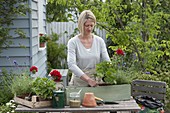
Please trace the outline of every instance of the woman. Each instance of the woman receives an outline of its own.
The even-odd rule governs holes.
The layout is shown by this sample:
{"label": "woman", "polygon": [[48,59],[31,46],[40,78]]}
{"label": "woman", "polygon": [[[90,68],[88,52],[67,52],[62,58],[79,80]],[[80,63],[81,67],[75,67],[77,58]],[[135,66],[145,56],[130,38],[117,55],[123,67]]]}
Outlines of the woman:
{"label": "woman", "polygon": [[94,76],[93,75],[95,72],[95,68],[96,64],[97,64],[104,60],[109,61],[111,61],[110,60],[106,47],[104,40],[100,37],[93,34],[92,32],[96,24],[96,18],[93,13],[89,10],[84,10],[80,15],[78,21],[78,28],[80,32],[81,33],[77,35],[69,40],[67,45],[68,49],[67,57],[68,67],[72,72],[73,74],[70,81],[69,85],[80,86],[90,86],[92,87],[97,86],[97,82]]}

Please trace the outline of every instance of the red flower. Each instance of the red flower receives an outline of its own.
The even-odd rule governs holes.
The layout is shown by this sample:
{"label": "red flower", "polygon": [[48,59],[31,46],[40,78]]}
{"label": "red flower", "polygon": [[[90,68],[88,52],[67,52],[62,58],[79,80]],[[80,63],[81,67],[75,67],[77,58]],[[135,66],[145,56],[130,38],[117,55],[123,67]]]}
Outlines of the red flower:
{"label": "red flower", "polygon": [[34,75],[37,71],[38,73],[38,68],[36,66],[32,66],[30,69],[30,73],[31,71]]}
{"label": "red flower", "polygon": [[117,49],[116,52],[117,55],[121,55],[124,56],[124,53],[122,49]]}
{"label": "red flower", "polygon": [[41,34],[40,32],[39,36],[43,36],[42,32]]}
{"label": "red flower", "polygon": [[54,69],[51,73],[50,71],[50,74],[53,78],[55,82],[59,82],[60,81],[62,76],[59,71],[55,69],[55,71]]}

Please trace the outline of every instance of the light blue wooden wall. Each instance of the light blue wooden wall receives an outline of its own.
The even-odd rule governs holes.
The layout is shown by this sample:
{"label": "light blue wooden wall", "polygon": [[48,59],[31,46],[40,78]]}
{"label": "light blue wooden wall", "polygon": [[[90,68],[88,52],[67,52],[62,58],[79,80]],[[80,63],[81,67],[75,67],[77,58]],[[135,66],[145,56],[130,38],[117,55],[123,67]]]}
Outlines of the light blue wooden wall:
{"label": "light blue wooden wall", "polygon": [[[44,33],[46,33],[47,29],[46,31],[46,0],[28,0],[29,5],[31,9],[31,13],[27,13],[25,17],[19,16],[13,20],[14,24],[15,25],[10,26],[11,29],[10,34],[13,38],[9,40],[13,41],[13,45],[12,43],[7,49],[4,49],[0,55],[0,71],[3,67],[4,68],[8,70],[13,70],[13,72],[21,72],[21,70],[29,70],[29,68],[33,65],[37,66],[38,68],[38,73],[35,75],[40,76],[45,76],[47,73],[46,69],[47,67],[46,63],[47,59],[47,53],[46,48],[40,49],[39,46],[39,35],[40,31]],[[14,31],[17,29],[22,29],[26,34],[26,38],[24,38],[24,39],[15,34]],[[16,61],[18,65],[17,66],[12,62]]]}

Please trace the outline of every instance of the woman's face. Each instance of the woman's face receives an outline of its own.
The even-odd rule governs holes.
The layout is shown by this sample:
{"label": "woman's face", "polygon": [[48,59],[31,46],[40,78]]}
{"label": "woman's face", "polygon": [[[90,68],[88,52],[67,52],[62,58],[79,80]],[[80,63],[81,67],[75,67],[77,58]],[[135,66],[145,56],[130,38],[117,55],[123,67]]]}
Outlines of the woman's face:
{"label": "woman's face", "polygon": [[91,33],[93,31],[95,23],[90,19],[86,19],[88,20],[84,23],[84,34],[87,35]]}

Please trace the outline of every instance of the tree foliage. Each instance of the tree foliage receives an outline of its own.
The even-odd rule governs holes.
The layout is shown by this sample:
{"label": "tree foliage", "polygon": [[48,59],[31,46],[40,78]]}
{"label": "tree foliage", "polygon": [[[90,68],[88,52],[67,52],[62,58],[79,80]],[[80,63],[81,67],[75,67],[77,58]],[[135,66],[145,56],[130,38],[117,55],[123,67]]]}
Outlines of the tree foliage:
{"label": "tree foliage", "polygon": [[[79,13],[86,9],[92,10],[96,16],[97,20],[97,26],[107,31],[107,38],[111,40],[112,43],[108,46],[113,52],[118,48],[122,48],[126,53],[128,57],[127,61],[135,63],[138,68],[145,71],[150,71],[155,72],[155,68],[157,65],[164,64],[163,61],[167,59],[169,64],[170,51],[169,42],[170,44],[169,36],[170,29],[169,25],[170,21],[170,13],[167,7],[170,6],[170,3],[167,1],[158,0],[154,1],[146,0],[107,0],[104,2],[101,0],[69,0],[65,1],[61,0],[53,1],[55,0],[49,0],[47,7],[47,16],[52,18],[47,18],[51,21],[68,21],[72,20],[73,21],[77,20]],[[60,11],[60,6],[62,8]]]}

